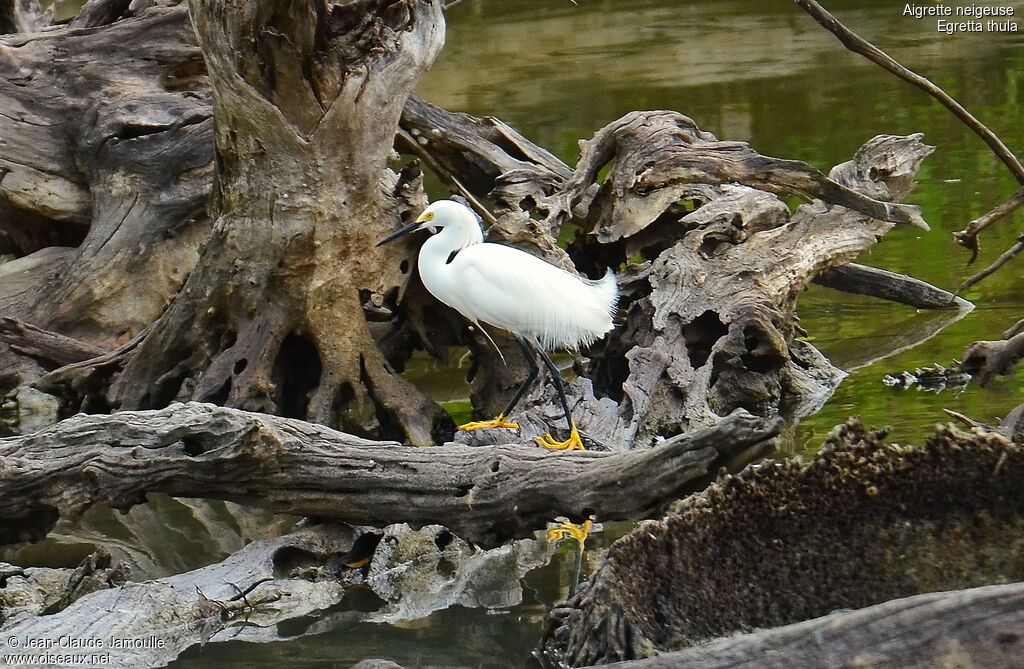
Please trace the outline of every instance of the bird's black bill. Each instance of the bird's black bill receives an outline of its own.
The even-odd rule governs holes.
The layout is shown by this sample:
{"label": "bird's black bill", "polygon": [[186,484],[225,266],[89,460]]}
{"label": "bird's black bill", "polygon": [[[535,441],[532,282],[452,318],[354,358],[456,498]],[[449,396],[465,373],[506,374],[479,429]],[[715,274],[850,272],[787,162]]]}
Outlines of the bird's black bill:
{"label": "bird's black bill", "polygon": [[415,221],[392,234],[384,238],[375,244],[375,247],[379,247],[412,232],[416,231],[420,227],[421,223],[420,221]]}

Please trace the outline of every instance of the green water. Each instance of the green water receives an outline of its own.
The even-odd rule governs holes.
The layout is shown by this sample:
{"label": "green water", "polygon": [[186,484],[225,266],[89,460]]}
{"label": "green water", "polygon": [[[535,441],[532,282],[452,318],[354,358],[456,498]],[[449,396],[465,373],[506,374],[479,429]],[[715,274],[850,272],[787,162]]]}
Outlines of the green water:
{"label": "green water", "polygon": [[[932,99],[851,54],[789,1],[669,0],[469,0],[450,11],[447,45],[418,92],[427,99],[449,109],[499,117],[574,165],[578,140],[590,138],[599,127],[634,109],[668,108],[681,111],[721,138],[745,141],[764,154],[803,160],[823,169],[848,158],[874,134],[922,132],[937,151],[926,161],[911,201],[920,205],[933,231],[895,230],[860,262],[908,273],[950,290],[999,255],[1024,228],[1021,212],[982,235],[983,253],[974,267],[965,266],[968,256],[949,235],[1012,194],[1017,186],[983,144]],[[1024,400],[1024,369],[984,390],[973,385],[960,395],[889,390],[880,382],[883,375],[935,362],[949,363],[973,340],[1000,338],[1003,330],[1024,316],[1024,256],[965,294],[977,310],[923,342],[894,354],[903,333],[928,326],[936,316],[905,307],[814,288],[800,298],[799,315],[814,344],[850,373],[823,411],[802,423],[788,452],[814,449],[830,427],[856,413],[872,424],[894,426],[893,440],[919,443],[948,407],[983,421],[993,421]],[[173,667],[345,667],[365,657],[387,657],[407,667],[529,667],[545,610],[568,591],[574,552],[567,544],[552,564],[529,574],[523,582],[524,604],[500,612],[456,607],[398,627],[358,622],[359,602],[345,602],[317,619],[294,621],[282,633],[293,640],[263,644],[227,641],[188,651]],[[1024,81],[1024,40],[1019,33],[945,35],[935,31],[934,19],[901,17],[904,3],[860,0],[826,3],[842,21],[954,95],[1016,150],[1024,155],[1024,128],[1019,99]],[[193,511],[162,499],[157,505],[174,505],[173,530],[198,548],[188,553],[150,549],[148,576],[201,566],[236,549],[236,540],[187,529],[189,513],[204,526],[238,523],[238,509]],[[417,380],[440,400],[465,398],[459,369],[430,371],[424,368]],[[98,512],[93,525],[132,538],[131,531],[117,529],[124,520]],[[1024,0],[998,3],[1014,6],[1024,31]],[[590,549],[610,540],[610,531],[587,544]],[[238,536],[259,536],[255,525]],[[584,576],[596,565],[587,561]]]}

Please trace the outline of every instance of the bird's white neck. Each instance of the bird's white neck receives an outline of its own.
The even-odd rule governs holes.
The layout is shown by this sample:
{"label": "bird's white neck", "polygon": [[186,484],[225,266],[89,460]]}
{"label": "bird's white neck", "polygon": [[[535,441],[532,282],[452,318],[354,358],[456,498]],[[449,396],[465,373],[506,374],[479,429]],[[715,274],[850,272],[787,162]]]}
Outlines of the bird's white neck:
{"label": "bird's white neck", "polygon": [[446,264],[451,254],[469,246],[482,243],[483,239],[482,231],[477,221],[467,214],[467,220],[461,220],[453,224],[446,225],[436,234],[427,239],[422,246],[419,255],[420,262],[433,261]]}
{"label": "bird's white neck", "polygon": [[418,258],[419,273],[424,284],[433,295],[453,308],[459,308],[456,302],[458,293],[457,280],[452,272],[448,262],[452,253],[484,242],[480,226],[468,210],[465,216],[453,222],[449,222],[437,233],[428,238],[421,247]]}

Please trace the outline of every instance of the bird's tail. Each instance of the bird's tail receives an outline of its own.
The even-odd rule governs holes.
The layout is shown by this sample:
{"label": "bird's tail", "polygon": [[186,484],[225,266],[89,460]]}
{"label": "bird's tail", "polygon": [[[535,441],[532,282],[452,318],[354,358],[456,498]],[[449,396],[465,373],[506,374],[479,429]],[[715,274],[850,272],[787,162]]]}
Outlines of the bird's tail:
{"label": "bird's tail", "polygon": [[602,304],[605,305],[605,310],[610,319],[614,319],[618,298],[618,288],[615,275],[611,268],[608,268],[605,275],[599,280],[592,282]]}

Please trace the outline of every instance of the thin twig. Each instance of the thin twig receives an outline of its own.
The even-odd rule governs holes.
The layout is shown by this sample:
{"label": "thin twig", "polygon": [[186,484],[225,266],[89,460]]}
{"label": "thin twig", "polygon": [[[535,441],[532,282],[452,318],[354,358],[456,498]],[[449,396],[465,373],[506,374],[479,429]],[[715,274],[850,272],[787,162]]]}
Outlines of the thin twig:
{"label": "thin twig", "polygon": [[984,428],[988,428],[988,426],[969,417],[962,413],[946,408],[942,410],[950,416],[962,422],[972,428],[979,427]]}
{"label": "thin twig", "polygon": [[496,217],[481,203],[474,196],[458,179],[455,175],[448,171],[437,162],[433,158],[413,135],[404,128],[400,127],[398,131],[398,135],[420,159],[424,161],[440,180],[448,186],[457,190],[470,204],[473,208],[490,226],[496,224]]}
{"label": "thin twig", "polygon": [[813,17],[818,23],[834,34],[850,50],[861,55],[899,77],[925,91],[934,97],[977,134],[978,134],[1008,168],[1019,183],[1024,184],[1024,167],[1018,159],[994,133],[972,115],[959,103],[939,87],[926,78],[903,66],[877,47],[852,32],[814,0],[794,0],[797,4]]}
{"label": "thin twig", "polygon": [[1024,188],[1022,188],[1010,199],[994,208],[985,214],[973,220],[964,230],[953,233],[954,239],[961,245],[971,249],[972,254],[968,264],[973,263],[977,256],[979,249],[976,236],[984,229],[1013,212],[1024,203]]}
{"label": "thin twig", "polygon": [[967,280],[957,289],[956,294],[959,295],[985,278],[993,273],[1020,253],[1024,248],[1024,235],[1022,235],[1016,244],[1005,252],[991,265],[984,270],[973,276]]}

